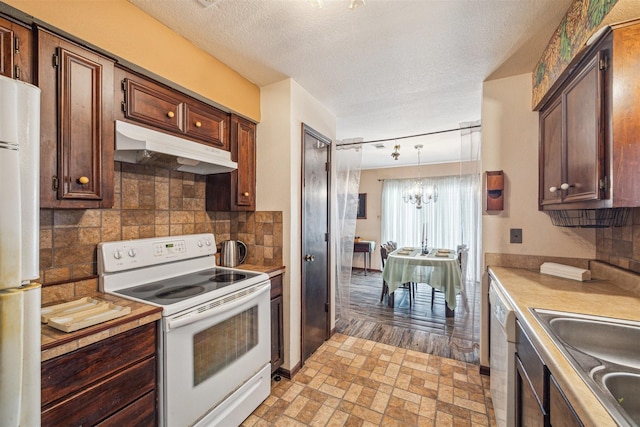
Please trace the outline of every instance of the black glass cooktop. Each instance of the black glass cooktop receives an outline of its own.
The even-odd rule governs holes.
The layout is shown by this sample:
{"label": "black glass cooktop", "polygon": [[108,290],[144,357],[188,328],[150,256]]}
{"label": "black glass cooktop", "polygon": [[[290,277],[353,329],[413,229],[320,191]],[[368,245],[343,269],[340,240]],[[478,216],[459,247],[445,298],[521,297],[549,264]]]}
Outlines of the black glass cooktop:
{"label": "black glass cooktop", "polygon": [[232,271],[225,269],[213,268],[171,278],[123,289],[117,291],[117,293],[161,305],[169,305],[232,285],[259,275],[258,273]]}

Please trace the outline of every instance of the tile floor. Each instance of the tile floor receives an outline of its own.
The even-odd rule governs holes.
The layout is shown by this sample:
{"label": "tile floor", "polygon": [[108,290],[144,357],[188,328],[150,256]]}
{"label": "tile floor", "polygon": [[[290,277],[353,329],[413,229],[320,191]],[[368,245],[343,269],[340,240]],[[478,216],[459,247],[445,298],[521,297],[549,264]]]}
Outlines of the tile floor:
{"label": "tile floor", "polygon": [[336,334],[316,351],[292,380],[272,381],[271,395],[241,424],[247,427],[270,426],[453,426],[495,426],[494,416],[489,389],[489,377],[481,376],[476,365],[341,334]]}

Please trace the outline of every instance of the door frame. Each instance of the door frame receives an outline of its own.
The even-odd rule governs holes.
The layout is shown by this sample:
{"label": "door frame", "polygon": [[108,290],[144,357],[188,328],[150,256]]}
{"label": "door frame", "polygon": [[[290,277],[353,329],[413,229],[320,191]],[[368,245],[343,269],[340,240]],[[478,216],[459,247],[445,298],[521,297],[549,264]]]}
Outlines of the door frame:
{"label": "door frame", "polygon": [[326,295],[327,304],[325,312],[326,314],[326,323],[325,340],[330,338],[331,334],[331,313],[332,309],[331,292],[331,257],[332,253],[331,246],[332,237],[331,226],[332,208],[331,199],[332,178],[331,169],[331,150],[332,140],[309,126],[303,122],[301,125],[301,198],[300,213],[301,219],[300,223],[301,227],[300,267],[301,317],[300,352],[301,362],[301,366],[304,366],[305,359],[304,348],[306,303],[304,290],[305,280],[303,264],[304,260],[304,240],[305,218],[304,214],[305,198],[305,137],[307,134],[327,144],[327,165],[326,169],[327,175],[327,236],[326,240],[327,250],[327,264],[326,268],[327,272]]}

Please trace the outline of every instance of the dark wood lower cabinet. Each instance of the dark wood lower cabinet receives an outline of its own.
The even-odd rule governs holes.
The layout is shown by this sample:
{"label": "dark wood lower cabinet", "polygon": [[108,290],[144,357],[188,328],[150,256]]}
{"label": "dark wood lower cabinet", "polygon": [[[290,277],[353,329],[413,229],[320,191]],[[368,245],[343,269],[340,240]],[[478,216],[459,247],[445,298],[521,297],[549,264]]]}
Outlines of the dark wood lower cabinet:
{"label": "dark wood lower cabinet", "polygon": [[516,357],[516,369],[517,373],[516,380],[516,425],[519,427],[546,427],[546,413],[540,402],[530,381],[520,359]]}
{"label": "dark wood lower cabinet", "polygon": [[515,362],[516,368],[516,427],[549,427],[548,392],[548,380],[549,376],[547,368],[530,340],[518,321],[516,330],[517,338]]}
{"label": "dark wood lower cabinet", "polygon": [[583,425],[559,386],[523,329],[519,321],[517,324],[517,350],[515,363],[516,367],[516,427],[582,427]]}
{"label": "dark wood lower cabinet", "polygon": [[153,426],[157,424],[156,411],[156,374],[157,370],[156,351],[156,323],[151,323],[117,335],[42,363],[42,426],[119,425]]}
{"label": "dark wood lower cabinet", "polygon": [[282,365],[284,356],[283,339],[283,307],[282,284],[282,274],[271,278],[271,372],[273,373]]}
{"label": "dark wood lower cabinet", "polygon": [[550,376],[550,418],[551,426],[556,427],[583,427],[582,423],[567,400],[553,376]]}

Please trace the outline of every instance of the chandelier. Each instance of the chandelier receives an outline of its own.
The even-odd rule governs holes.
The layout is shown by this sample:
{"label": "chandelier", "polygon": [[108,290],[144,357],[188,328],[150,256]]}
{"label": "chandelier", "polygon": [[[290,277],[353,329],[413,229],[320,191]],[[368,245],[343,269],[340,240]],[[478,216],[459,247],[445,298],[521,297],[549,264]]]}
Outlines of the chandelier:
{"label": "chandelier", "polygon": [[[421,209],[423,205],[432,202],[430,201],[437,202],[438,195],[436,186],[425,186],[421,178],[417,178],[407,186],[402,195],[404,202],[407,203],[415,204],[417,209]],[[419,144],[414,146],[418,152],[418,167],[420,167],[420,151],[423,147],[423,145]]]}

